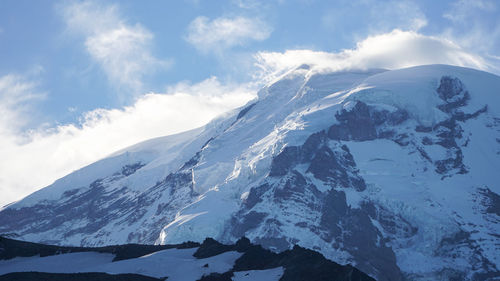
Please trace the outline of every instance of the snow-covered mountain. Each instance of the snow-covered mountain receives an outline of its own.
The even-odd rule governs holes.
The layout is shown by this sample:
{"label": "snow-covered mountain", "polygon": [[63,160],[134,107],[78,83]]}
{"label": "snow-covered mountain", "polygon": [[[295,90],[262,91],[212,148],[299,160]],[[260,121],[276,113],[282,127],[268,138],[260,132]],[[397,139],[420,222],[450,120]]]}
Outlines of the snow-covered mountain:
{"label": "snow-covered mountain", "polygon": [[231,243],[243,236],[270,249],[283,250],[294,244],[319,251],[331,260],[343,264],[349,263],[380,280],[485,280],[500,275],[500,77],[476,70],[443,65],[422,66],[390,71],[380,70],[332,72],[304,64],[263,88],[256,99],[240,109],[229,113],[196,130],[151,140],[123,150],[71,174],[20,201],[5,207],[0,213],[0,232],[16,235],[24,240],[59,244],[92,246],[130,242],[168,244],[202,240],[208,236]]}

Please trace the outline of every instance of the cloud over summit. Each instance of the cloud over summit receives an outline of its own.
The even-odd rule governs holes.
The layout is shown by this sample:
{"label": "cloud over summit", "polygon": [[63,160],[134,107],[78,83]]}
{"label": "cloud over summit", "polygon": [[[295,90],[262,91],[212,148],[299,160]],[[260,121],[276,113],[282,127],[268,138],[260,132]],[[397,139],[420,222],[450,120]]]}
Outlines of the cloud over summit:
{"label": "cloud over summit", "polygon": [[310,64],[318,70],[339,71],[374,68],[393,69],[429,64],[447,64],[474,68],[492,71],[491,66],[480,56],[469,53],[456,44],[448,40],[430,36],[426,36],[413,31],[394,30],[391,32],[369,37],[357,43],[355,48],[343,50],[339,52],[330,52],[307,50],[287,50],[283,52],[260,52],[256,54],[256,64],[261,70],[261,77],[272,80],[287,71],[303,64]]}

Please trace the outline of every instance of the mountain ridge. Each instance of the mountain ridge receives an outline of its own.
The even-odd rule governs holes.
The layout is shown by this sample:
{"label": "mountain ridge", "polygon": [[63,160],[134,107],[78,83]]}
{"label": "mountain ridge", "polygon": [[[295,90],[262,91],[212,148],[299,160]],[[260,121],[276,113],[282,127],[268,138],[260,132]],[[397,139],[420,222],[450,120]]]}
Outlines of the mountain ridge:
{"label": "mountain ridge", "polygon": [[[296,246],[292,249],[279,253],[274,253],[259,246],[251,244],[249,240],[243,237],[232,245],[222,244],[210,238],[205,239],[202,243],[187,242],[177,245],[150,245],[128,244],[94,248],[53,246],[14,240],[6,238],[0,236],[0,280],[136,280],[233,280],[233,277],[240,281],[242,276],[247,276],[244,280],[261,280],[254,273],[268,274],[272,273],[276,276],[268,276],[268,280],[277,280],[288,281],[310,279],[318,280],[367,281],[375,280],[350,265],[340,265],[326,259],[320,253]],[[65,267],[51,267],[51,259],[66,260]],[[193,276],[188,272],[182,273],[171,269],[175,267],[194,270],[199,272]],[[90,254],[95,261],[87,262],[83,256],[75,256],[81,253]],[[221,258],[225,266],[217,266]],[[189,250],[188,255],[179,252]],[[230,259],[223,256],[227,254],[231,254]],[[176,255],[181,255],[182,259],[176,259]],[[162,254],[172,259],[165,259]],[[108,260],[110,254],[113,260]]]}

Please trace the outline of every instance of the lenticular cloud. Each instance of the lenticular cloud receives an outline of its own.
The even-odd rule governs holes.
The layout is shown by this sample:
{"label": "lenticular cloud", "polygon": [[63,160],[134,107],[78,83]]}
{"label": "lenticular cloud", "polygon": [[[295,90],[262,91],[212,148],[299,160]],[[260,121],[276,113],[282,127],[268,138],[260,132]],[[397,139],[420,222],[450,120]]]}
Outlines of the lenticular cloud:
{"label": "lenticular cloud", "polygon": [[256,54],[257,65],[262,71],[259,76],[272,80],[289,70],[304,64],[312,65],[319,70],[335,71],[376,68],[393,69],[430,64],[445,64],[475,68],[483,70],[491,70],[491,66],[480,56],[469,53],[456,44],[448,40],[424,35],[411,31],[395,30],[389,33],[369,37],[356,44],[355,48],[340,51],[336,53],[307,50],[288,50],[284,52],[260,52]]}

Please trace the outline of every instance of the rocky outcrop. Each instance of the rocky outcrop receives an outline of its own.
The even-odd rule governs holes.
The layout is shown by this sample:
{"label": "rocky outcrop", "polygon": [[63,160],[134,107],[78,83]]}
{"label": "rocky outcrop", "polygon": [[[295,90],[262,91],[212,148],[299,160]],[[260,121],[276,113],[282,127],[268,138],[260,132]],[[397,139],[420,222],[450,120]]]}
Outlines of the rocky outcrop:
{"label": "rocky outcrop", "polygon": [[237,251],[243,253],[241,257],[237,259],[231,271],[220,274],[212,274],[204,277],[200,280],[232,280],[233,273],[237,271],[262,270],[280,267],[284,267],[284,273],[280,280],[287,281],[314,280],[364,281],[375,280],[357,269],[349,265],[342,266],[326,259],[320,253],[297,246],[279,253],[274,253],[265,249],[258,245],[252,245],[247,238],[242,238],[233,245],[223,245],[212,239],[205,240],[195,254],[198,258],[214,256],[227,251]]}

